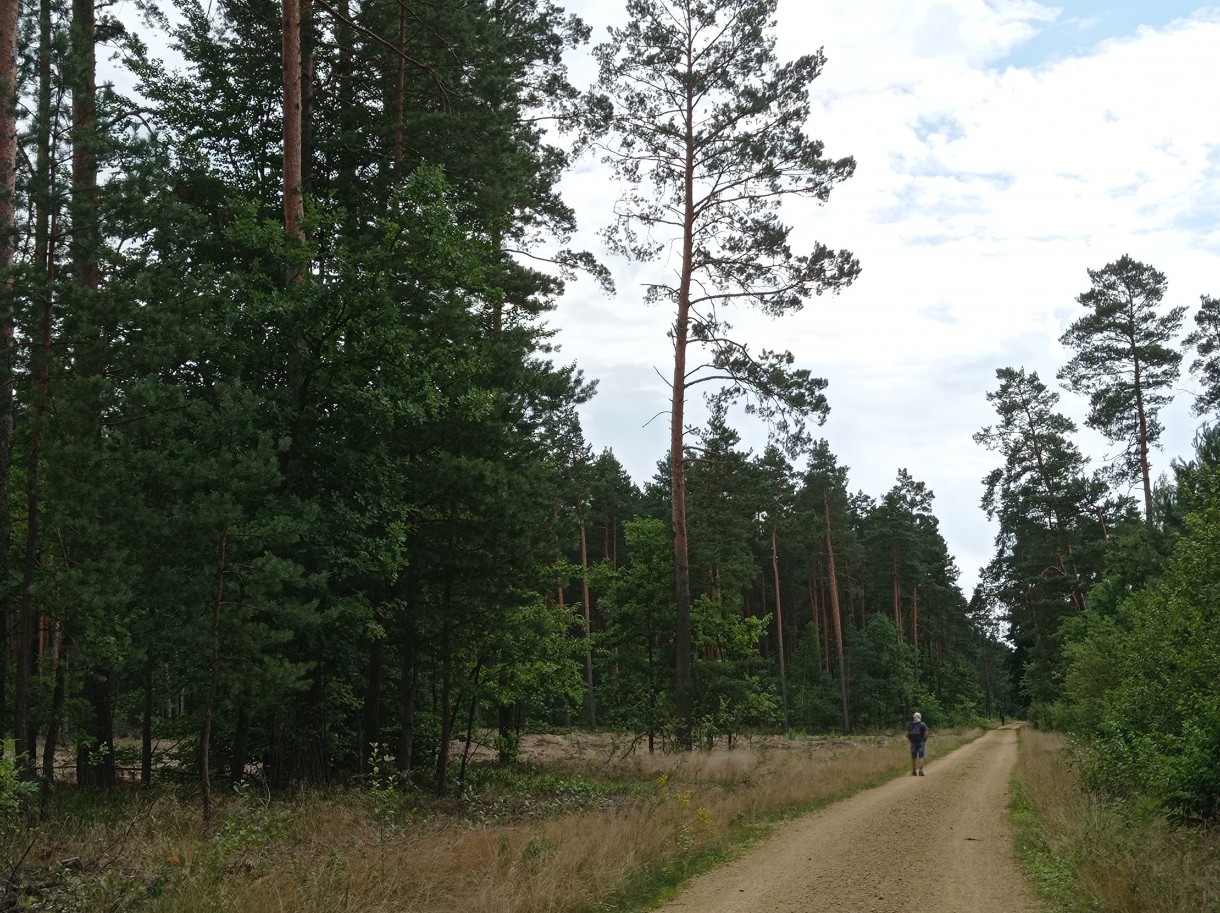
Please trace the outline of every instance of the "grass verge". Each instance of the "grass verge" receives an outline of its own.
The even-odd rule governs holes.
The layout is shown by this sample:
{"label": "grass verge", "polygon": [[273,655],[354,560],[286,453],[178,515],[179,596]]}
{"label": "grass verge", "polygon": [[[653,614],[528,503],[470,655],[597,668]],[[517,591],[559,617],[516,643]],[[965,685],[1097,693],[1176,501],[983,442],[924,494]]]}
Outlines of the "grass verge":
{"label": "grass verge", "polygon": [[[111,796],[65,795],[51,819],[2,848],[6,859],[20,861],[7,885],[0,884],[1,909],[52,909],[65,913],[231,913],[235,911],[410,913],[622,913],[648,909],[675,893],[684,881],[725,861],[760,840],[779,822],[908,771],[906,744],[900,736],[771,740],[743,747],[686,754],[564,757],[538,767],[478,768],[464,794],[440,803],[389,777],[362,788],[274,797],[248,788],[223,800],[211,825],[202,828],[192,797],[176,792]],[[979,734],[939,733],[933,751],[942,755]]]}
{"label": "grass verge", "polygon": [[1101,800],[1082,791],[1072,771],[1064,737],[1023,727],[1020,736],[1020,752],[1013,787],[1012,813],[1017,832],[1017,853],[1049,913],[1206,913],[1220,910],[1220,832],[1174,828],[1156,813]]}

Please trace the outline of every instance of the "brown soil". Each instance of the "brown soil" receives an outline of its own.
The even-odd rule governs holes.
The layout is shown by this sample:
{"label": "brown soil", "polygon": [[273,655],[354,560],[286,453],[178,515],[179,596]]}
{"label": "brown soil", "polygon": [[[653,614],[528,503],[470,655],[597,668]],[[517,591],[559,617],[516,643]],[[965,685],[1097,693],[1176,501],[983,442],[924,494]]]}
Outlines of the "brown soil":
{"label": "brown soil", "polygon": [[1016,726],[992,731],[942,759],[935,758],[935,738],[929,741],[926,777],[905,776],[782,826],[770,838],[730,864],[695,879],[663,910],[708,913],[955,913],[1034,913],[1039,907],[1013,855],[1013,835],[1007,812],[1008,786],[1018,752]]}

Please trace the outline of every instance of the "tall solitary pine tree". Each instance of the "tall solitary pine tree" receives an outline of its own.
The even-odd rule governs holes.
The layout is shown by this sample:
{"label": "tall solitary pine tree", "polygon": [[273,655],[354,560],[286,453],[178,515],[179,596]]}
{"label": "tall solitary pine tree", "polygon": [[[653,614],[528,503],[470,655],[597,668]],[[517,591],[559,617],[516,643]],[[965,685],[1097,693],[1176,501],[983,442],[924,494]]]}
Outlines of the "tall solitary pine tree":
{"label": "tall solitary pine tree", "polygon": [[[614,250],[634,257],[649,258],[670,247],[676,254],[674,273],[651,284],[647,298],[673,306],[670,471],[675,567],[676,710],[685,743],[691,745],[692,674],[691,595],[685,495],[685,396],[695,384],[712,382],[748,398],[748,406],[786,431],[800,433],[807,415],[825,415],[824,381],[794,368],[788,352],[753,352],[733,334],[725,316],[734,304],[753,306],[774,317],[800,309],[809,295],[845,287],[858,274],[859,264],[848,251],[835,252],[818,243],[805,255],[794,254],[778,210],[784,196],[801,196],[824,202],[833,186],[853,174],[854,160],[825,158],[822,144],[804,134],[809,114],[808,89],[826,62],[820,51],[783,64],[775,57],[775,0],[628,0],[628,25],[610,30],[610,40],[594,50],[600,65],[600,87],[616,105],[606,159],[628,185],[606,237]],[[703,362],[692,348],[707,352]]]}
{"label": "tall solitary pine tree", "polygon": [[1162,314],[1157,311],[1168,285],[1164,274],[1126,255],[1098,270],[1088,270],[1093,287],[1076,298],[1089,312],[1072,323],[1059,340],[1076,353],[1057,375],[1067,389],[1082,393],[1089,398],[1088,425],[1125,449],[1112,471],[1117,481],[1142,484],[1146,524],[1152,524],[1152,488],[1149,452],[1157,443],[1163,429],[1158,419],[1159,410],[1172,400],[1169,390],[1178,378],[1182,354],[1174,342],[1186,309],[1178,305]]}

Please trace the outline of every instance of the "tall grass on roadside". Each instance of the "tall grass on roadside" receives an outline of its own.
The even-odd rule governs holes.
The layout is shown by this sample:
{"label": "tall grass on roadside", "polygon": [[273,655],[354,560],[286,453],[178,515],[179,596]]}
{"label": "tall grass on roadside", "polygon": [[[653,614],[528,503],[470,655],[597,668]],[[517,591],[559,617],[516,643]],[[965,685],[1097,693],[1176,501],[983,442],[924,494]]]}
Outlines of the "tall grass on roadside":
{"label": "tall grass on roadside", "polygon": [[[251,911],[395,913],[577,913],[591,909],[630,909],[668,891],[681,879],[731,854],[767,823],[905,771],[905,743],[895,738],[790,740],[782,744],[675,755],[639,755],[611,760],[566,760],[489,777],[460,816],[439,806],[393,818],[369,791],[352,789],[274,798],[253,792],[235,794],[218,807],[215,824],[204,833],[186,800],[168,794],[155,802],[130,796],[138,825],[121,825],[105,813],[91,823],[79,819],[72,828],[50,827],[30,863],[48,873],[65,857],[81,860],[77,869],[63,872],[52,907],[62,913],[145,911],[152,913],[225,913]],[[936,747],[947,754],[955,742],[947,734]]]}
{"label": "tall grass on roadside", "polygon": [[1013,808],[1018,830],[1018,850],[1037,888],[1054,913],[1203,913],[1220,910],[1220,833],[1172,827],[1160,816],[1102,800],[1081,790],[1069,763],[1066,740],[1060,735],[1041,732],[1026,727],[1022,729]]}

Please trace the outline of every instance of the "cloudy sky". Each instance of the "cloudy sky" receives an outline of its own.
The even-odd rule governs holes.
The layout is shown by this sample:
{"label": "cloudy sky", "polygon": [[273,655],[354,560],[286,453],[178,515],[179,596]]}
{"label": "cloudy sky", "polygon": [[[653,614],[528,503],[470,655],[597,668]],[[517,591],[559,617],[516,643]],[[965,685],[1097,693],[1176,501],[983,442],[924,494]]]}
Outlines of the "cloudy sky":
{"label": "cloudy sky", "polygon": [[[733,322],[755,345],[791,349],[800,365],[827,379],[831,414],[820,431],[849,472],[849,488],[880,497],[904,467],[935,492],[934,508],[968,594],[992,552],[993,529],[979,506],[982,477],[1000,462],[970,437],[996,418],[985,398],[1000,366],[1025,367],[1056,388],[1055,374],[1070,356],[1057,341],[1069,323],[1085,312],[1075,298],[1091,286],[1086,269],[1098,269],[1126,254],[1164,272],[1170,285],[1164,306],[1187,305],[1187,331],[1201,294],[1220,295],[1220,7],[1179,0],[1070,0],[1056,5],[1020,0],[779,0],[779,51],[782,60],[823,48],[828,66],[812,87],[811,135],[825,141],[828,156],[856,158],[857,175],[834,191],[827,206],[789,205],[784,211],[795,237],[853,251],[863,264],[861,278],[843,294],[813,299],[801,313],[775,321],[741,315]],[[610,262],[619,288],[610,298],[585,281],[572,285],[554,317],[564,361],[575,361],[600,384],[598,395],[583,411],[584,432],[595,450],[611,448],[639,484],[651,477],[668,444],[665,383],[672,356],[665,334],[671,314],[642,302],[642,283],[666,265]],[[605,226],[617,190],[595,158],[583,161],[565,184],[565,197],[581,216],[583,245],[604,254],[595,232]],[[1168,429],[1153,472],[1188,453],[1198,421],[1189,415],[1193,379],[1184,373],[1176,403],[1161,416]],[[595,43],[623,14],[621,0],[572,0],[566,5],[593,26]],[[1085,402],[1064,390],[1060,406],[1082,426],[1078,444],[1099,465],[1116,449],[1083,426]],[[570,65],[577,84],[590,84],[596,73],[586,57],[574,56]],[[760,451],[766,435],[741,421],[747,444]]]}

